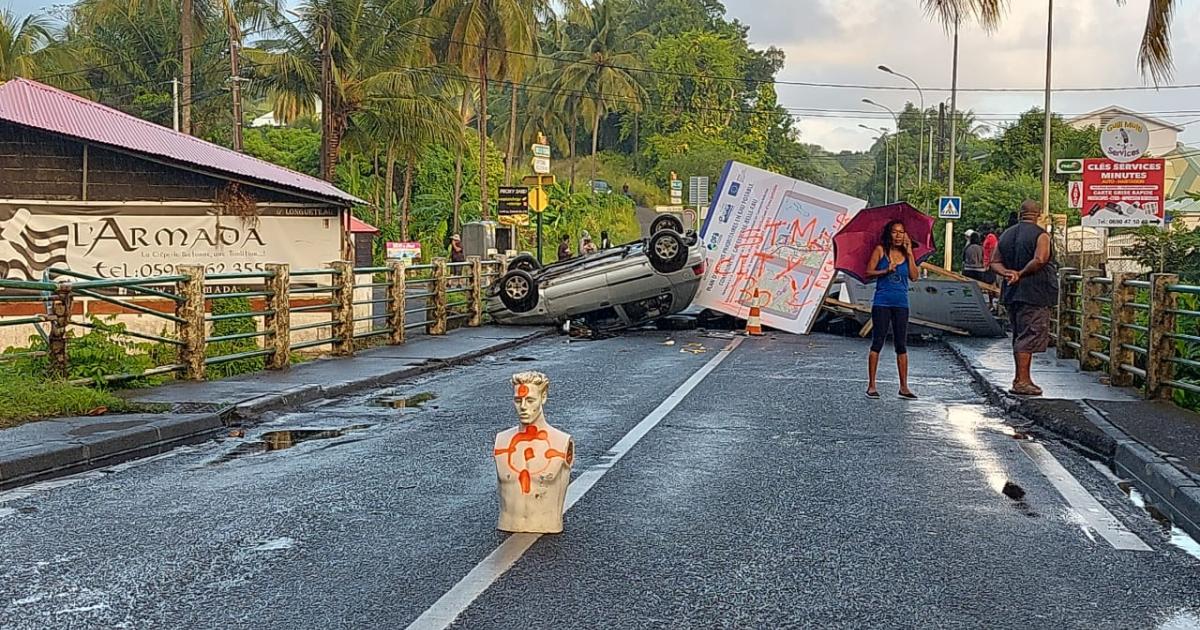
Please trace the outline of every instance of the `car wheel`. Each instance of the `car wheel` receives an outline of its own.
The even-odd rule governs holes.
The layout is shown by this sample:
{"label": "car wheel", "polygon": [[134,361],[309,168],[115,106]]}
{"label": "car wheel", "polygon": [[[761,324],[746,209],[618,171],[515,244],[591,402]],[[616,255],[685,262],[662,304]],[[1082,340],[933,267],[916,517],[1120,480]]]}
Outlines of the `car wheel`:
{"label": "car wheel", "polygon": [[671,231],[662,231],[653,235],[650,240],[647,254],[653,267],[661,273],[671,273],[683,269],[686,264],[688,256],[688,250],[683,238],[678,233]]}
{"label": "car wheel", "polygon": [[681,234],[685,231],[682,221],[677,217],[670,215],[664,215],[656,218],[652,223],[650,231],[652,236],[662,231],[669,230]]}
{"label": "car wheel", "polygon": [[537,284],[529,272],[519,269],[509,270],[501,279],[499,295],[504,306],[514,313],[521,313],[529,311],[538,305],[539,297]]}
{"label": "car wheel", "polygon": [[532,255],[526,254],[522,254],[513,258],[509,264],[509,269],[514,269],[526,271],[531,273],[540,269],[542,265]]}

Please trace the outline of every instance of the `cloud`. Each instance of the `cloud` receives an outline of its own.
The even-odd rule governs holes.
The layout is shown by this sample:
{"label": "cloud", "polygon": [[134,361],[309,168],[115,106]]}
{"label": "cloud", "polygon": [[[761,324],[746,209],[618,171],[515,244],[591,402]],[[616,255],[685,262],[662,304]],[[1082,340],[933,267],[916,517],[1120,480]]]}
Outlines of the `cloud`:
{"label": "cloud", "polygon": [[[781,0],[729,0],[728,12],[750,26],[750,39],[760,46],[775,45],[788,54],[780,80],[902,86],[908,83],[875,69],[881,63],[908,74],[924,87],[927,107],[950,95],[934,88],[949,88],[953,44],[940,25],[927,18],[916,0],[802,0],[788,4]],[[1053,83],[1056,87],[1145,85],[1136,62],[1148,0],[1133,0],[1123,7],[1110,0],[1079,0],[1055,15]],[[959,87],[1039,88],[1044,82],[1046,22],[1045,3],[1013,1],[1000,28],[990,34],[968,24],[960,30]],[[811,112],[798,123],[806,142],[818,142],[833,150],[861,148],[870,144],[870,133],[856,125],[891,126],[886,113],[863,115],[845,111],[871,109],[860,101],[866,96],[897,110],[908,100],[917,101],[916,93],[780,85],[780,102],[786,107],[833,110],[825,113]],[[1125,92],[1055,93],[1052,106],[1055,111],[1075,115],[1115,103],[1181,124],[1200,117],[1179,110],[1200,110],[1194,103],[1200,89]],[[974,110],[983,122],[999,126],[1013,121],[1023,111],[1043,105],[1041,92],[989,93],[959,91],[959,108]],[[1200,3],[1188,3],[1178,10],[1172,30],[1177,79],[1200,76]],[[1200,143],[1199,123],[1189,126],[1180,140]]]}

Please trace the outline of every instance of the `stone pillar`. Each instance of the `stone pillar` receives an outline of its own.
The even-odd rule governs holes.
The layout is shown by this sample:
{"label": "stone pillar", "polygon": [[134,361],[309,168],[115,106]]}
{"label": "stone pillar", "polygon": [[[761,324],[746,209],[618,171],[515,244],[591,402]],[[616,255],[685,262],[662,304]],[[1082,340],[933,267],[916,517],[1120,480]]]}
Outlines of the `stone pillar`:
{"label": "stone pillar", "polygon": [[431,335],[444,335],[447,330],[447,278],[448,270],[446,258],[435,258],[432,262],[434,267],[433,274],[432,290],[433,310],[432,315],[427,324],[427,333]]}
{"label": "stone pillar", "polygon": [[68,361],[67,334],[69,329],[72,304],[72,295],[69,283],[62,283],[55,292],[54,299],[51,309],[50,328],[48,343],[49,365],[49,375],[53,378],[65,379],[68,375],[69,369]]}
{"label": "stone pillar", "polygon": [[205,268],[201,265],[181,265],[176,268],[179,274],[186,277],[177,283],[177,294],[183,298],[182,302],[177,304],[177,316],[185,321],[178,325],[179,338],[183,345],[180,350],[179,361],[184,367],[184,378],[188,380],[205,380],[205,341],[206,335],[204,283],[205,279]]}
{"label": "stone pillar", "polygon": [[1171,311],[1177,308],[1177,295],[1166,290],[1166,286],[1178,283],[1178,275],[1162,273],[1151,275],[1148,355],[1146,370],[1146,389],[1145,394],[1147,398],[1170,398],[1171,388],[1162,383],[1173,379],[1173,364],[1168,360],[1175,356],[1175,340],[1167,336],[1176,332],[1176,316]]}
{"label": "stone pillar", "polygon": [[266,301],[266,309],[274,312],[265,316],[263,325],[271,334],[267,341],[272,352],[269,356],[267,367],[274,370],[284,369],[290,366],[290,298],[288,293],[290,284],[290,272],[288,264],[266,264],[263,268],[274,275],[266,281],[266,290],[273,293]]}
{"label": "stone pillar", "polygon": [[469,296],[469,300],[470,316],[468,320],[468,326],[473,327],[481,326],[483,315],[483,276],[481,259],[477,256],[467,257],[470,265],[471,282]]}
{"label": "stone pillar", "polygon": [[1103,362],[1091,354],[1093,352],[1104,353],[1104,346],[1102,340],[1098,338],[1102,331],[1100,318],[1102,314],[1102,304],[1099,300],[1103,295],[1103,285],[1095,280],[1104,276],[1099,269],[1086,269],[1082,274],[1080,307],[1082,312],[1081,319],[1081,346],[1080,359],[1081,369],[1088,371],[1095,371],[1101,369]]}
{"label": "stone pillar", "polygon": [[394,260],[388,262],[388,269],[389,285],[388,290],[389,308],[388,325],[392,330],[389,340],[390,344],[401,344],[405,342],[406,308],[406,263],[402,260]]}
{"label": "stone pillar", "polygon": [[1071,332],[1067,327],[1070,323],[1073,314],[1066,312],[1074,307],[1075,301],[1073,297],[1069,295],[1071,286],[1068,276],[1078,271],[1071,268],[1060,268],[1058,277],[1059,297],[1057,312],[1056,341],[1057,357],[1064,359],[1076,358],[1075,350],[1069,346]]}
{"label": "stone pillar", "polygon": [[334,340],[333,351],[336,356],[352,356],[354,352],[354,313],[353,306],[354,286],[353,263],[348,261],[336,261],[329,264],[336,271],[333,275],[333,286],[337,287],[334,293],[333,325],[332,334]]}
{"label": "stone pillar", "polygon": [[1135,310],[1127,306],[1136,302],[1136,289],[1125,284],[1129,280],[1137,278],[1136,274],[1122,273],[1114,276],[1112,288],[1111,329],[1110,334],[1111,340],[1109,352],[1110,360],[1109,371],[1110,385],[1127,388],[1133,384],[1133,375],[1121,370],[1122,365],[1134,365],[1135,359],[1133,351],[1122,346],[1134,343],[1134,331],[1126,327],[1135,323]]}
{"label": "stone pillar", "polygon": [[494,257],[498,264],[498,277],[503,275],[508,272],[509,258],[507,255],[498,255]]}

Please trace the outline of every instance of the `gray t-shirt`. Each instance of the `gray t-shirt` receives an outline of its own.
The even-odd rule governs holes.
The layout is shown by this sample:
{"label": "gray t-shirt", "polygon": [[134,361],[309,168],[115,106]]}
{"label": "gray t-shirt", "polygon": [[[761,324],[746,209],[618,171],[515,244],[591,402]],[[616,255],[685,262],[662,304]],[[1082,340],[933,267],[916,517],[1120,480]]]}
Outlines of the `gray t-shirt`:
{"label": "gray t-shirt", "polygon": [[964,251],[964,270],[969,271],[984,271],[983,257],[984,258],[983,248],[981,244],[970,244]]}

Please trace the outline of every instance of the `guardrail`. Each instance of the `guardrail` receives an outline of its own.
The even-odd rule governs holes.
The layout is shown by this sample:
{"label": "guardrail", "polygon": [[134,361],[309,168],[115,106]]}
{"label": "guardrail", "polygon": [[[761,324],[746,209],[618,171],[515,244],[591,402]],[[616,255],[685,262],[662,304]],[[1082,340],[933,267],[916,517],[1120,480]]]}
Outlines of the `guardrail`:
{"label": "guardrail", "polygon": [[[442,335],[454,327],[484,324],[484,289],[505,272],[508,262],[502,257],[491,261],[473,257],[459,264],[436,258],[431,264],[409,265],[395,260],[386,266],[354,268],[351,262],[337,261],[322,269],[292,270],[286,265],[265,264],[260,272],[206,273],[204,266],[178,266],[175,275],[140,278],[103,279],[68,270],[52,269],[43,282],[0,280],[0,305],[16,315],[0,318],[0,329],[31,326],[37,331],[30,351],[0,353],[0,363],[31,359],[43,362],[47,378],[67,378],[71,373],[70,348],[81,339],[76,332],[98,329],[134,343],[153,343],[158,350],[156,364],[136,372],[73,379],[79,383],[128,381],[158,375],[170,375],[189,380],[204,380],[209,367],[244,360],[259,360],[266,369],[282,369],[291,364],[293,352],[326,347],[335,356],[350,356],[359,348],[375,343],[403,344],[409,331],[422,327],[429,335]],[[137,316],[141,331],[84,317],[82,302],[103,305],[105,314]],[[221,303],[241,297],[249,308],[226,308]],[[160,335],[145,331],[147,319],[164,328]],[[234,287],[230,292],[205,293],[205,286]],[[238,322],[238,330],[228,331],[231,322]]]}
{"label": "guardrail", "polygon": [[1079,359],[1081,369],[1088,371],[1107,371],[1110,384],[1117,386],[1139,386],[1147,398],[1171,398],[1177,391],[1200,396],[1200,287],[1180,284],[1176,274],[1153,274],[1146,280],[1135,274],[1117,274],[1109,279],[1098,270],[1061,269],[1059,277],[1059,300],[1053,333],[1059,357]]}

